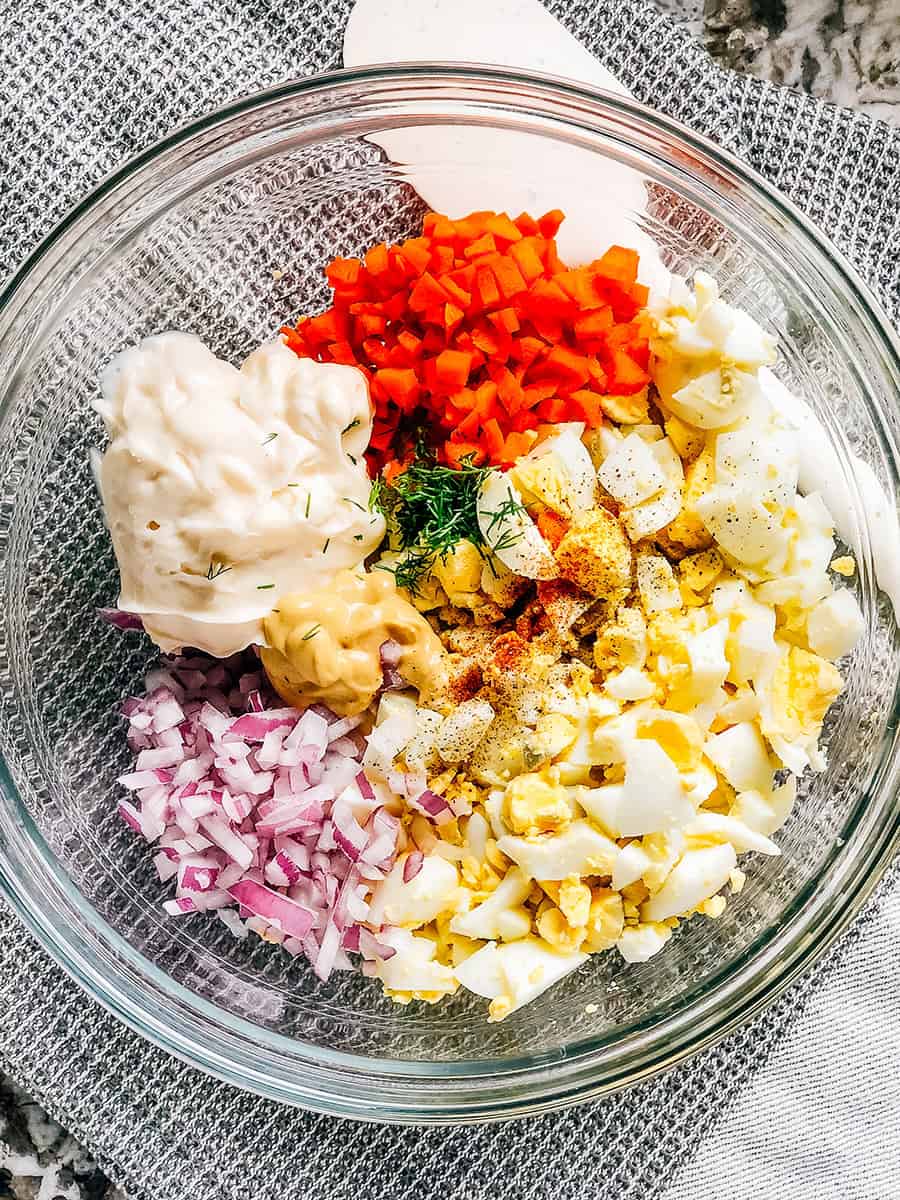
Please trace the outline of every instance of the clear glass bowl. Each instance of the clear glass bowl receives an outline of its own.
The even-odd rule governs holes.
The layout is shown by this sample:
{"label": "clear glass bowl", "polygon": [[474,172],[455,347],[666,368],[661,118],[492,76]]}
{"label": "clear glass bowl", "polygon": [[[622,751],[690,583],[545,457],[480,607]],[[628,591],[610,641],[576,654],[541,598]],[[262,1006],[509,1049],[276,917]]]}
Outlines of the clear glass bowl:
{"label": "clear glass bowl", "polygon": [[[896,504],[899,351],[883,315],[851,269],[781,196],[714,146],[635,103],[553,81],[480,69],[380,68],[307,80],[248,99],[177,133],[115,174],[70,215],[9,284],[0,311],[2,596],[0,600],[0,881],[23,920],[79,983],[135,1029],[193,1065],[270,1097],[339,1115],[414,1122],[479,1120],[539,1111],[598,1094],[645,1077],[716,1039],[768,1001],[823,949],[858,909],[896,846],[898,634],[893,609],[875,587],[866,510],[853,489],[860,546],[856,585],[866,618],[866,632],[846,668],[847,689],[828,720],[829,770],[805,780],[795,812],[780,836],[782,858],[749,860],[747,886],[717,922],[698,918],[682,927],[662,955],[631,967],[612,954],[595,957],[577,974],[501,1024],[486,1025],[483,1002],[460,996],[438,1006],[395,1007],[371,980],[342,973],[323,986],[297,961],[254,939],[238,943],[212,918],[166,918],[148,849],[117,820],[115,778],[128,764],[118,704],[139,682],[153,648],[100,625],[94,609],[116,597],[116,571],[91,479],[86,451],[102,437],[91,407],[101,369],[115,351],[167,327],[194,331],[235,362],[286,321],[326,301],[322,267],[335,253],[355,254],[376,240],[409,235],[424,209],[401,167],[392,163],[366,135],[446,124],[531,133],[537,149],[527,169],[539,177],[547,139],[631,166],[647,182],[648,213],[636,215],[675,268],[705,267],[717,276],[726,296],[748,308],[778,334],[786,374],[820,414],[846,472],[850,448],[868,463]],[[524,168],[482,148],[484,178]]]}

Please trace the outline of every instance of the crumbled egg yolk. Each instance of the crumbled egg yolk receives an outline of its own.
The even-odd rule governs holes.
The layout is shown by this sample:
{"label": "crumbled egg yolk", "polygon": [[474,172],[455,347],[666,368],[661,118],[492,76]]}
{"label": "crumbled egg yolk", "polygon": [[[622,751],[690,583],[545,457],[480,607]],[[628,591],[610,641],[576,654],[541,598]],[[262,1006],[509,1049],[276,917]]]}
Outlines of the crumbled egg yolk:
{"label": "crumbled egg yolk", "polygon": [[555,556],[560,575],[574,583],[590,596],[604,599],[613,603],[627,595],[631,585],[632,551],[630,542],[619,520],[603,508],[597,508],[574,519],[556,549]]}
{"label": "crumbled egg yolk", "polygon": [[576,875],[571,875],[561,882],[558,893],[558,906],[569,925],[573,927],[587,926],[592,898],[590,888]]}
{"label": "crumbled egg yolk", "polygon": [[442,557],[438,556],[433,568],[434,577],[441,587],[450,603],[462,607],[468,607],[474,599],[480,601],[479,591],[481,583],[484,560],[478,548],[470,541],[464,539],[457,543],[451,552]]}
{"label": "crumbled egg yolk", "polygon": [[593,655],[596,666],[603,671],[611,671],[631,667],[642,667],[646,658],[647,646],[647,625],[642,613],[639,609],[621,607],[616,614],[615,620],[607,624],[598,634],[594,643]]}
{"label": "crumbled egg yolk", "polygon": [[715,460],[713,452],[707,448],[685,468],[685,477],[681,512],[666,528],[667,539],[690,551],[702,550],[712,546],[713,540],[704,522],[696,510],[696,503],[710,488],[715,480]]}
{"label": "crumbled egg yolk", "polygon": [[593,889],[591,903],[586,924],[587,936],[582,948],[592,953],[612,948],[624,931],[625,919],[622,897],[618,892],[605,888]]}
{"label": "crumbled egg yolk", "polygon": [[682,585],[695,593],[705,592],[719,578],[724,568],[724,562],[717,550],[712,548],[684,557],[678,564],[678,572]]}
{"label": "crumbled egg yolk", "polygon": [[844,577],[850,578],[855,574],[856,566],[854,559],[849,556],[841,556],[835,558],[830,564],[830,569]]}
{"label": "crumbled egg yolk", "polygon": [[624,425],[633,425],[645,422],[648,418],[648,401],[649,389],[645,387],[638,392],[628,395],[607,395],[599,398],[602,411],[611,421]]}
{"label": "crumbled egg yolk", "polygon": [[796,646],[791,646],[787,653],[780,658],[771,686],[771,716],[768,723],[769,730],[791,742],[817,738],[828,709],[843,689],[843,680],[837,668],[830,662]]}
{"label": "crumbled egg yolk", "polygon": [[587,932],[585,926],[572,926],[560,909],[549,904],[539,911],[536,921],[537,931],[542,938],[556,949],[570,954],[580,949]]}
{"label": "crumbled egg yolk", "polygon": [[560,832],[571,823],[572,811],[567,792],[546,773],[527,773],[519,776],[511,781],[506,790],[504,806],[506,820],[513,833],[530,837],[550,832]]}

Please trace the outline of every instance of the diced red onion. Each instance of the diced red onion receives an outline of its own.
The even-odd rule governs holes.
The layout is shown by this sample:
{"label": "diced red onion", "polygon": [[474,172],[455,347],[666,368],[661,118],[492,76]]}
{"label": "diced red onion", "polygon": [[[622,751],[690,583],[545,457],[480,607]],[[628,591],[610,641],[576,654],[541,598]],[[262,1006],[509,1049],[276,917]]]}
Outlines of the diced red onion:
{"label": "diced red onion", "polygon": [[348,757],[354,757],[357,753],[357,746],[351,738],[347,737],[342,737],[335,740],[331,743],[331,749],[341,756]]}
{"label": "diced red onion", "polygon": [[220,871],[218,863],[212,859],[198,859],[191,862],[182,862],[178,867],[179,888],[191,892],[207,892],[213,889],[217,882]]}
{"label": "diced red onion", "polygon": [[240,864],[245,870],[249,868],[253,860],[253,852],[244,840],[223,820],[212,815],[202,818],[202,825],[211,839],[234,861]]}
{"label": "diced red onion", "polygon": [[358,953],[360,949],[359,944],[360,936],[362,931],[359,925],[352,925],[344,931],[341,942],[342,948],[349,951]]}
{"label": "diced red onion", "polygon": [[439,825],[446,823],[454,819],[454,813],[449,803],[441,796],[429,789],[425,789],[414,799],[410,798],[410,803]]}
{"label": "diced red onion", "polygon": [[418,850],[410,853],[403,862],[403,883],[409,883],[418,875],[422,868],[424,861],[424,855]]}
{"label": "diced red onion", "polygon": [[118,812],[125,822],[137,833],[142,833],[142,829],[140,815],[133,805],[124,800],[119,802],[118,807]]}
{"label": "diced red onion", "polygon": [[360,951],[366,959],[371,960],[377,959],[388,960],[396,954],[395,948],[378,940],[377,936],[365,928],[361,928],[359,936]]}
{"label": "diced red onion", "polygon": [[122,631],[138,631],[143,632],[144,628],[142,618],[137,614],[132,613],[113,607],[101,607],[97,609],[98,617],[108,624]]}
{"label": "diced red onion", "polygon": [[229,887],[228,891],[241,905],[278,926],[285,934],[302,939],[312,927],[313,917],[309,911],[287,897],[260,884],[245,879]]}
{"label": "diced red onion", "polygon": [[137,768],[121,778],[136,800],[120,802],[122,818],[148,841],[160,845],[153,862],[162,882],[176,880],[176,896],[163,904],[170,915],[214,911],[237,938],[252,929],[293,954],[306,954],[320,978],[351,966],[347,952],[358,953],[372,886],[386,876],[396,856],[400,820],[382,806],[391,797],[382,784],[374,788],[360,767],[367,743],[358,728],[359,718],[338,718],[319,705],[302,713],[281,706],[260,672],[258,658],[247,653],[219,662],[198,656],[168,659],[148,675],[146,695],[125,700],[122,707]]}
{"label": "diced red onion", "polygon": [[276,729],[294,729],[297,724],[297,714],[295,710],[289,709],[281,709],[273,712],[245,714],[232,722],[229,731],[236,736],[252,741],[262,742],[266,734]]}
{"label": "diced red onion", "polygon": [[403,647],[391,638],[381,644],[379,651],[381,666],[389,668],[395,668],[399,667],[403,653]]}
{"label": "diced red onion", "polygon": [[155,855],[153,860],[160,882],[165,882],[177,875],[179,869],[178,858],[173,852],[171,858],[166,850],[162,850]]}

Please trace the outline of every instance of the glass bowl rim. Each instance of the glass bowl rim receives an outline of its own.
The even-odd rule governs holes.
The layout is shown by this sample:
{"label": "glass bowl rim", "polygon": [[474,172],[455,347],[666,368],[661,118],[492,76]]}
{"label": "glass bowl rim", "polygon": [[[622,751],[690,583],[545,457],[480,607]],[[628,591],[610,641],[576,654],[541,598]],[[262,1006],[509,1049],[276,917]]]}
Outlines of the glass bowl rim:
{"label": "glass bowl rim", "polygon": [[[85,924],[84,930],[52,918],[53,907],[23,884],[5,835],[0,829],[0,890],[41,945],[93,998],[158,1047],[228,1083],[274,1099],[337,1116],[405,1123],[475,1122],[547,1111],[642,1080],[711,1045],[771,1002],[826,950],[859,910],[900,844],[900,813],[884,811],[900,775],[892,754],[883,748],[871,802],[857,797],[853,833],[865,824],[866,806],[882,818],[877,828],[868,828],[869,854],[853,856],[838,838],[818,876],[793,898],[781,921],[765,930],[738,957],[701,985],[702,1010],[691,1006],[691,992],[683,993],[668,1011],[629,1028],[630,1043],[606,1035],[564,1047],[562,1053],[433,1064],[377,1059],[316,1047],[264,1029],[222,1009],[178,983],[144,957],[95,912],[62,869],[18,795],[6,762],[0,758],[0,790],[13,807],[28,850],[35,853],[58,895]],[[120,186],[191,140],[238,117],[277,103],[367,83],[454,86],[458,91],[437,98],[465,100],[465,87],[514,85],[545,101],[581,104],[580,114],[621,116],[664,136],[746,188],[806,242],[814,257],[847,287],[863,323],[879,343],[895,381],[900,381],[900,341],[882,308],[854,268],[800,210],[761,175],[704,136],[632,99],[548,75],[468,64],[415,63],[334,71],[284,83],[249,95],[179,127],[114,170],[69,211],[12,274],[0,294],[0,346],[15,323],[17,302],[26,282],[49,272],[58,243]],[[842,882],[827,904],[809,905],[815,885],[835,869]],[[890,465],[896,481],[898,454],[880,419],[876,426],[891,450]],[[892,726],[896,743],[898,706],[896,689]],[[499,90],[482,100],[493,104],[503,95]],[[273,1060],[287,1068],[273,1074]],[[5,381],[1,417],[7,409]],[[298,1082],[298,1066],[309,1075]]]}

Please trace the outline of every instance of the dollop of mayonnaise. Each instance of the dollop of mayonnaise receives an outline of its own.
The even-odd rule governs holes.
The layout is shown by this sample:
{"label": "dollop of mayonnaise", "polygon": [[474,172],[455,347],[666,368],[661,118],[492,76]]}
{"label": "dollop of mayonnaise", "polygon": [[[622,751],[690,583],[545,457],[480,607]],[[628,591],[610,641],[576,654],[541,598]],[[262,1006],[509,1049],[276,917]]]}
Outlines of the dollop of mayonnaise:
{"label": "dollop of mayonnaise", "polygon": [[121,576],[120,609],[141,615],[147,632],[164,651],[191,646],[222,657],[264,640],[263,621],[281,594],[321,588],[339,571],[358,566],[384,536],[384,519],[367,508],[370,486],[363,457],[371,433],[371,414],[365,378],[355,367],[301,360],[279,340],[262,345],[238,369],[216,357],[196,336],[173,332],[151,337],[113,358],[102,379],[102,398],[96,405],[111,440],[99,467],[99,486]]}

